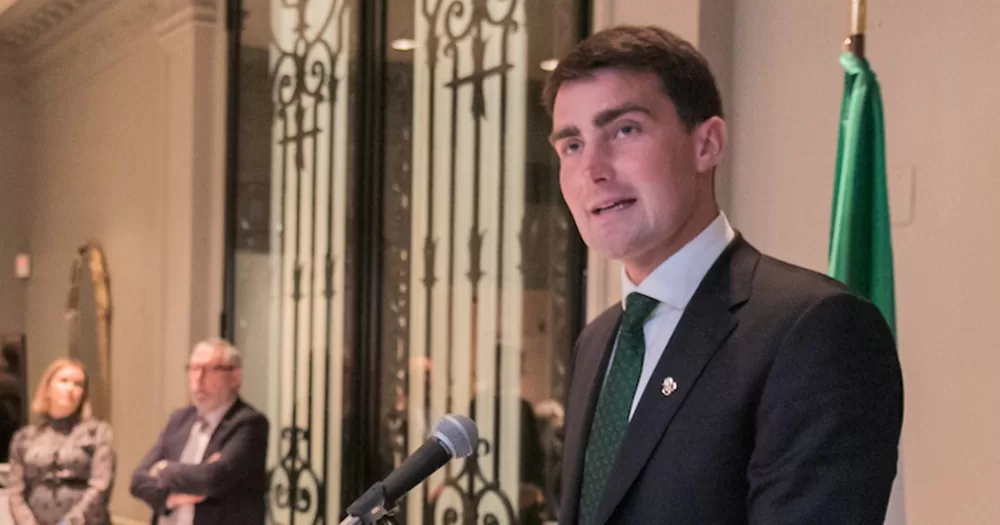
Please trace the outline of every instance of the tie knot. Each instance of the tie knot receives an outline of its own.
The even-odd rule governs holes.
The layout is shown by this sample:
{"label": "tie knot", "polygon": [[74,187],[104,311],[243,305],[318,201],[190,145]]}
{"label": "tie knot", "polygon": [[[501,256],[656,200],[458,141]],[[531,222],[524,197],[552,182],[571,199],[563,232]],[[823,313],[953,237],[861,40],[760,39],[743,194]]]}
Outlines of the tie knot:
{"label": "tie knot", "polygon": [[203,417],[199,416],[196,422],[196,427],[198,431],[203,433],[207,431],[209,427],[209,423],[207,419]]}
{"label": "tie knot", "polygon": [[653,311],[659,303],[656,299],[647,296],[637,292],[633,292],[628,295],[626,299],[626,307],[622,322],[625,327],[641,326]]}

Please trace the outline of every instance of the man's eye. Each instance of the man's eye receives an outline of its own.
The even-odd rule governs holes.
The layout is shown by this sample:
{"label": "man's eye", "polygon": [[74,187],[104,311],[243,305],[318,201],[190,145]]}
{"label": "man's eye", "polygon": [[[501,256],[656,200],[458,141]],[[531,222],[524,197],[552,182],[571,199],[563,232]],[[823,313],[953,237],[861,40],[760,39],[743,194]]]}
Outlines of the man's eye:
{"label": "man's eye", "polygon": [[627,136],[632,134],[638,131],[637,127],[633,125],[624,125],[619,128],[618,135],[621,136]]}
{"label": "man's eye", "polygon": [[572,154],[576,153],[580,150],[581,146],[578,142],[571,142],[566,144],[563,148],[563,154]]}

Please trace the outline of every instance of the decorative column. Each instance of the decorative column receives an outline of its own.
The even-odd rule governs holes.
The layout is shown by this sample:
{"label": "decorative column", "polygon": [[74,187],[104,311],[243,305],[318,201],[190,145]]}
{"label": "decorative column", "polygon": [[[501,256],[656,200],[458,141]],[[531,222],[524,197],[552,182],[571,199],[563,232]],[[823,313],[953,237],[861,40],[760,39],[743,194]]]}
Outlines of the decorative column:
{"label": "decorative column", "polygon": [[164,410],[183,404],[188,395],[183,369],[190,349],[197,340],[217,334],[221,308],[224,199],[224,160],[225,70],[223,2],[214,0],[160,0],[162,16],[154,28],[166,59],[164,86],[165,102],[163,165],[165,170],[163,193],[164,212],[163,235],[163,324],[162,381]]}

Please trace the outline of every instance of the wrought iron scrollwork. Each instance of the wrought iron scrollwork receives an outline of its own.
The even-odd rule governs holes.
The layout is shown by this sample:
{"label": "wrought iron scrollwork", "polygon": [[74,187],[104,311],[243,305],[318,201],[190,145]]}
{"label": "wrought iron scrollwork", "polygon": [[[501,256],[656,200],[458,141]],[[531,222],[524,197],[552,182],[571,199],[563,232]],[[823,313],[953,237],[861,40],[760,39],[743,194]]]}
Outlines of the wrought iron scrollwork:
{"label": "wrought iron scrollwork", "polygon": [[[439,283],[434,264],[437,257],[447,257],[449,270],[439,281],[449,290],[454,290],[456,283],[456,250],[463,246],[468,252],[469,267],[464,276],[471,288],[472,311],[456,308],[454,294],[449,294],[442,314],[446,319],[445,361],[450,363],[456,351],[451,335],[457,322],[478,326],[479,304],[479,287],[487,278],[500,290],[504,284],[504,251],[516,248],[504,245],[505,214],[505,198],[522,199],[522,195],[505,195],[507,171],[507,106],[508,74],[513,67],[508,57],[509,37],[519,28],[515,18],[519,0],[422,0],[418,15],[423,17],[426,30],[424,42],[429,89],[427,93],[430,118],[426,123],[427,149],[427,195],[435,196],[435,155],[443,151],[450,156],[448,182],[450,190],[446,228],[446,253],[439,253],[432,206],[427,208],[427,234],[423,243],[426,326],[426,347],[430,347],[433,318],[432,307],[433,288]],[[445,469],[445,480],[434,488],[436,496],[430,497],[430,488],[425,486],[423,497],[434,502],[424,507],[424,523],[433,523],[444,493],[453,492],[461,503],[460,508],[442,508],[440,515],[445,524],[477,524],[480,517],[486,524],[517,523],[517,514],[499,482],[499,456],[493,448],[500,438],[497,424],[492,435],[481,440],[476,454],[466,459],[460,469]],[[482,185],[486,176],[482,165],[484,124],[488,119],[498,123],[499,195],[484,195]],[[455,203],[459,197],[457,180],[460,175],[471,179],[471,224],[466,234],[458,233]],[[460,116],[471,125],[470,149],[471,173],[461,172],[458,165],[458,125]],[[442,74],[448,75],[443,86],[450,91],[450,122],[436,123],[438,78]],[[481,223],[482,200],[499,198],[497,230],[490,232]],[[496,242],[496,272],[489,276],[484,269],[484,245]],[[443,149],[434,143],[437,137],[435,126],[445,124],[450,131],[450,143]],[[500,84],[499,100],[487,100],[484,88],[485,81],[495,78]],[[499,501],[504,515],[499,517],[482,506],[485,497]],[[498,46],[499,63],[487,65],[487,46]],[[459,92],[471,88],[471,107],[459,107]],[[492,479],[488,478],[480,461],[492,461]],[[449,388],[446,410],[465,410],[452,402]],[[496,411],[494,419],[499,421],[499,407],[492,403],[479,409]],[[478,331],[474,331],[468,347],[478,348]],[[502,311],[501,294],[496,294],[496,311]],[[497,316],[495,333],[501,333],[501,318]],[[450,67],[439,68],[442,59],[450,60]],[[446,384],[452,384],[453,377],[446,377]],[[447,366],[447,374],[452,374],[452,367]]]}
{"label": "wrought iron scrollwork", "polygon": [[[491,326],[506,337],[511,306],[491,290],[520,286],[526,271],[556,280],[572,269],[562,264],[565,219],[559,227],[545,226],[531,210],[522,218],[519,206],[508,206],[525,198],[508,188],[519,187],[522,167],[508,155],[516,140],[523,140],[520,121],[507,101],[521,99],[521,55],[525,0],[413,0],[411,6],[429,29],[422,36],[425,61],[401,72],[388,68],[388,78],[377,80],[387,88],[383,115],[401,107],[412,112],[399,119],[427,138],[420,166],[411,166],[412,150],[386,151],[386,176],[380,203],[351,197],[356,178],[348,178],[348,198],[334,198],[333,166],[349,165],[342,156],[351,150],[341,118],[356,119],[346,105],[344,66],[363,72],[369,64],[349,60],[350,9],[375,0],[275,0],[268,2],[273,27],[267,88],[271,101],[273,138],[273,191],[282,193],[269,200],[277,234],[257,245],[275,253],[276,293],[281,298],[280,331],[281,381],[299,385],[280,389],[278,410],[270,415],[276,424],[275,462],[270,470],[269,521],[277,525],[327,524],[336,519],[338,468],[330,459],[340,445],[332,405],[344,395],[390,394],[379,409],[386,442],[374,444],[398,462],[406,455],[408,428],[420,426],[408,401],[411,381],[429,383],[429,371],[413,368],[425,377],[411,379],[410,340],[414,333],[426,333],[423,348],[431,348],[431,332],[448,365],[433,368],[448,375],[466,373],[449,364],[469,348],[487,346]],[[493,413],[493,422],[472,458],[450,464],[433,488],[448,493],[448,499],[429,498],[425,484],[422,511],[447,523],[518,523],[516,480],[500,479],[500,440],[506,458],[518,438],[512,428],[500,435],[500,402],[480,404],[480,415]],[[331,382],[332,354],[341,350],[331,315],[345,294],[382,303],[381,364],[386,367],[374,389],[351,390]],[[385,219],[380,248],[385,250],[376,271],[383,281],[377,298],[344,287],[341,278],[354,262],[351,233],[337,241],[347,244],[345,255],[334,251],[332,237],[347,230],[347,204],[379,207]],[[510,237],[518,230],[557,262],[549,266],[514,269],[509,258],[522,247]],[[421,68],[430,89],[417,91],[430,118],[413,121],[414,70]],[[361,48],[380,50],[382,34],[363,29],[376,22],[359,16]],[[425,221],[414,216],[414,195],[431,195]],[[467,399],[444,401],[447,412],[468,410]],[[566,312],[570,294],[561,294],[549,312]],[[488,365],[479,374],[496,374],[492,384],[501,385],[499,356],[495,367]],[[455,201],[469,204],[471,220],[455,213]],[[416,189],[410,168],[429,174]],[[415,309],[423,326],[411,331],[410,311]],[[423,292],[427,300],[411,305],[411,294]],[[451,385],[457,377],[434,377],[435,383]],[[410,133],[411,129],[383,126],[387,133]],[[466,296],[450,292],[472,289],[472,308]],[[475,326],[471,341],[464,340],[467,325]],[[424,402],[423,414],[431,414],[429,393]],[[503,351],[520,352],[519,343],[512,343]],[[486,324],[486,311],[501,313]],[[390,138],[390,148],[409,139]],[[413,233],[411,222],[429,233]],[[375,12],[391,11],[386,1]],[[451,338],[458,332],[463,339],[461,346]],[[456,157],[457,143],[468,149]],[[423,259],[424,270],[413,269]]]}
{"label": "wrought iron scrollwork", "polygon": [[[333,185],[334,158],[337,130],[334,119],[339,81],[336,75],[336,66],[346,52],[347,34],[343,29],[348,10],[346,0],[331,1],[317,24],[309,20],[317,11],[309,0],[285,0],[271,3],[272,20],[295,19],[288,29],[272,28],[270,77],[274,108],[273,125],[278,134],[276,145],[281,162],[281,221],[278,226],[281,247],[294,246],[292,260],[281,257],[281,270],[292,267],[292,290],[281,290],[282,296],[291,298],[292,322],[292,346],[281,350],[292,355],[292,383],[306,383],[307,401],[302,404],[295,393],[291,405],[290,424],[280,430],[279,462],[269,472],[271,490],[269,516],[272,523],[293,525],[297,523],[326,524],[330,420],[327,401],[330,397],[331,318],[336,258],[333,253],[334,228],[345,228],[344,224],[335,224]],[[325,395],[314,405],[313,387],[316,373],[323,374]],[[300,351],[300,318],[307,320],[309,348]],[[317,242],[317,226],[322,220],[326,225],[325,253],[317,253],[324,246]],[[318,301],[326,311],[325,321],[316,327],[316,311]],[[294,203],[289,207],[286,192],[292,179],[296,190]],[[312,343],[321,329],[325,332],[325,344],[321,349]],[[325,352],[323,370],[314,370],[318,352]],[[316,213],[317,199],[325,199],[326,216]],[[319,195],[317,180],[327,180],[327,194]],[[310,185],[310,202],[303,202],[303,185]],[[314,428],[315,414],[322,414],[322,427]],[[314,454],[315,447],[322,447],[322,457]],[[306,220],[310,236],[302,234]],[[321,154],[329,155],[326,163],[320,162]],[[294,235],[288,235],[292,223]],[[307,205],[310,213],[302,211]]]}
{"label": "wrought iron scrollwork", "polygon": [[[477,525],[481,516],[486,525],[517,524],[517,513],[507,495],[502,489],[498,481],[487,479],[480,466],[479,459],[490,455],[491,447],[490,442],[480,438],[476,453],[465,459],[462,469],[455,475],[447,478],[438,490],[433,502],[426,508],[425,523],[432,523],[438,511],[438,505],[442,500],[445,492],[450,491],[459,497],[460,508],[448,507],[443,509],[442,517],[445,524]],[[493,498],[500,502],[504,514],[500,517],[491,512],[481,513],[482,504],[488,498]]]}
{"label": "wrought iron scrollwork", "polygon": [[285,454],[279,461],[280,468],[271,469],[271,485],[275,505],[280,509],[288,509],[297,514],[310,514],[314,512],[319,516],[322,510],[324,493],[323,492],[324,483],[319,477],[307,458],[299,454],[299,443],[309,443],[308,430],[294,427],[282,428],[281,439],[283,444],[288,443]]}

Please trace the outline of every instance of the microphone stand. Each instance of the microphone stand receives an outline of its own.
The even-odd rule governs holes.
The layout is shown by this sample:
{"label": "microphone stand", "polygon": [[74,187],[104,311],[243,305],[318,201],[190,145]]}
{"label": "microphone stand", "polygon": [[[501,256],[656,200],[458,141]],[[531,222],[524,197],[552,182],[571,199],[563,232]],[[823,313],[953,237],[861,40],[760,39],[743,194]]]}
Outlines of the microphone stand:
{"label": "microphone stand", "polygon": [[348,516],[341,521],[339,525],[376,525],[386,523],[398,525],[394,515],[398,509],[395,505],[390,509],[386,509],[385,492],[380,481],[371,487],[347,509]]}
{"label": "microphone stand", "polygon": [[344,520],[340,522],[340,525],[383,525],[387,524],[394,525],[399,525],[394,512],[390,513],[383,509],[377,514],[370,514],[362,516],[358,516],[348,515]]}

